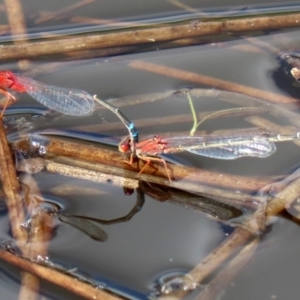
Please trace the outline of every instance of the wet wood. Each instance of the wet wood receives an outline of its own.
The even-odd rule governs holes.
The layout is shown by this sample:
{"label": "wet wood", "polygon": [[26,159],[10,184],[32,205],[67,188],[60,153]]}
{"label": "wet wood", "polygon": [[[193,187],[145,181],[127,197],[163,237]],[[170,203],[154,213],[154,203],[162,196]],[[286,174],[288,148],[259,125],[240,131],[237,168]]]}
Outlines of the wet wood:
{"label": "wet wood", "polygon": [[9,217],[13,235],[17,243],[21,250],[24,249],[25,244],[28,239],[28,235],[26,229],[21,225],[25,224],[26,219],[24,209],[24,200],[21,195],[21,189],[17,177],[13,161],[6,137],[5,131],[3,126],[2,119],[0,121],[0,180],[1,180],[7,206],[9,213]]}
{"label": "wet wood", "polygon": [[242,32],[258,30],[274,29],[292,27],[299,27],[300,13],[289,13],[291,14],[262,16],[255,17],[228,19],[215,20],[204,21],[200,19],[174,24],[167,26],[156,26],[153,28],[146,28],[131,30],[123,30],[119,32],[100,34],[78,37],[70,37],[59,39],[28,43],[14,46],[8,45],[3,45],[0,49],[0,57],[4,59],[31,58],[43,55],[60,54],[72,51],[78,51],[120,46],[129,45],[133,45],[151,43],[175,40],[182,38],[194,37],[215,34],[219,34],[223,32]]}
{"label": "wet wood", "polygon": [[[165,169],[163,165],[159,163],[151,163],[139,177],[137,172],[146,164],[141,160],[137,161],[133,166],[128,165],[129,158],[116,151],[110,151],[106,149],[94,146],[82,144],[61,139],[53,138],[42,138],[41,143],[41,147],[45,147],[46,157],[50,158],[52,157],[63,156],[96,164],[103,164],[117,168],[122,170],[123,175],[136,179],[139,178],[147,181],[151,180],[147,174],[155,174],[156,178],[161,177],[161,179],[155,182],[176,187],[175,181],[180,182],[181,187],[186,180],[186,190],[190,189],[193,191],[203,192],[205,191],[200,189],[201,184],[216,186],[226,188],[231,188],[235,190],[258,190],[264,186],[273,182],[276,178],[253,178],[235,175],[225,174],[189,167],[168,164],[168,167],[172,174],[172,182],[170,183],[167,178]],[[30,139],[25,139],[14,144],[14,146],[23,151],[30,153],[31,151],[38,152],[38,148],[32,146]],[[135,172],[134,175],[125,172],[126,170]],[[38,141],[33,144],[38,145]]]}
{"label": "wet wood", "polygon": [[54,269],[48,268],[45,266],[39,265],[7,252],[0,250],[0,258],[26,271],[31,273],[40,278],[55,284],[68,290],[74,293],[87,299],[106,300],[118,300],[123,298],[118,297],[98,288],[86,283],[82,282],[76,278],[70,276]]}

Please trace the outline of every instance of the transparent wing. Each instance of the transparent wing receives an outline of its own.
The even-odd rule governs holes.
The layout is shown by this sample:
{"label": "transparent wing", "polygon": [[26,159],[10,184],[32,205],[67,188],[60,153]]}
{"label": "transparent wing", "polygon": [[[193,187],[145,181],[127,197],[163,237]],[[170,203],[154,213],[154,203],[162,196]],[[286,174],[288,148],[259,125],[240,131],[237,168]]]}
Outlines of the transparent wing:
{"label": "transparent wing", "polygon": [[39,82],[29,78],[18,75],[17,77],[19,82],[27,87],[27,93],[39,102],[49,108],[57,111],[64,114],[74,116],[80,116],[89,115],[93,113],[95,104],[94,101],[93,96],[84,91],[75,89],[70,89],[48,85]]}
{"label": "transparent wing", "polygon": [[205,143],[202,147],[196,148],[185,148],[186,151],[199,155],[214,158],[227,160],[236,159],[242,157],[258,157],[262,158],[267,157],[275,153],[276,149],[276,145],[272,142],[268,141],[267,138],[261,137],[255,137],[252,141],[248,139],[244,140],[244,144],[242,138],[239,138],[227,140],[216,140],[215,142],[217,146],[215,148],[211,142],[205,146]]}
{"label": "transparent wing", "polygon": [[[199,155],[219,159],[229,160],[247,156],[250,157],[259,157],[263,158],[271,155],[276,151],[276,147],[274,143],[268,140],[267,136],[247,135],[241,136],[210,136],[194,137],[186,136],[180,137],[162,138],[159,143],[162,144],[166,147],[163,151],[163,153],[174,153],[183,151],[187,151]],[[156,149],[153,143],[151,150],[154,153]],[[151,151],[147,149],[149,153]]]}

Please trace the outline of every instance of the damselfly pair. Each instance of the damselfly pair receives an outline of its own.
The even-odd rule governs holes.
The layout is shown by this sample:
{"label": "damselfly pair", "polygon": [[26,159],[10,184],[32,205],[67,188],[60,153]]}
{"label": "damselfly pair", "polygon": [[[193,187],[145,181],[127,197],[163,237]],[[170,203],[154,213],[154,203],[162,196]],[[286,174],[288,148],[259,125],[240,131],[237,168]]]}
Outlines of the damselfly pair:
{"label": "damselfly pair", "polygon": [[228,160],[246,156],[263,158],[271,155],[277,150],[274,141],[298,138],[298,135],[289,137],[273,136],[266,134],[251,133],[238,136],[228,136],[216,135],[196,137],[192,136],[169,137],[153,136],[138,143],[138,132],[133,123],[128,120],[118,109],[90,94],[81,90],[63,88],[44,84],[27,77],[15,74],[9,71],[0,72],[0,91],[13,101],[16,101],[15,97],[7,91],[8,88],[21,93],[26,92],[39,102],[48,107],[64,114],[76,116],[90,115],[94,110],[94,102],[96,101],[116,114],[127,128],[129,132],[129,136],[122,140],[119,145],[120,152],[132,152],[130,163],[132,163],[133,155],[147,162],[138,174],[142,174],[146,167],[153,161],[162,162],[166,169],[169,181],[171,181],[171,177],[165,161],[159,155],[187,151],[199,155],[215,158]]}
{"label": "damselfly pair", "polygon": [[[291,140],[300,139],[300,132],[289,135],[273,134],[269,132],[261,130],[250,131],[237,134],[225,134],[227,135],[214,134],[203,136],[193,136],[197,128],[203,121],[211,116],[218,114],[218,112],[210,115],[198,123],[196,113],[189,92],[186,92],[194,121],[194,123],[189,136],[180,136],[170,137],[156,136],[148,138],[140,142],[135,145],[136,152],[135,153],[137,157],[147,162],[140,171],[139,175],[143,173],[146,167],[153,161],[162,162],[166,170],[169,181],[171,181],[171,175],[165,160],[159,157],[164,154],[171,154],[186,151],[190,152],[194,154],[217,159],[227,160],[231,160],[243,157],[252,157],[265,158],[276,152],[276,146],[274,142],[291,141]],[[120,152],[129,152],[131,147],[132,141],[129,135],[123,139],[119,145]],[[130,165],[133,161],[133,153],[130,159]],[[237,109],[228,109],[232,111]]]}

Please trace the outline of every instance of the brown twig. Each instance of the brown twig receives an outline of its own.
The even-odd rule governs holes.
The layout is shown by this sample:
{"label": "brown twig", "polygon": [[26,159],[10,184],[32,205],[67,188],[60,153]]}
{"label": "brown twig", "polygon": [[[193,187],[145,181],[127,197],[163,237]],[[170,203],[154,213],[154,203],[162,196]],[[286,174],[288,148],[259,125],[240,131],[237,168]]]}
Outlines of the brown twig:
{"label": "brown twig", "polygon": [[[63,175],[99,182],[108,181],[112,184],[130,188],[136,188],[138,185],[138,180],[132,178],[136,178],[136,173],[128,170],[124,171],[124,168],[117,168],[103,164],[88,162],[66,157],[58,157],[53,160],[60,162],[60,164],[49,160],[45,160],[45,166],[48,171]],[[246,205],[254,202],[259,203],[261,198],[251,196],[247,194],[227,191],[221,188],[215,188],[198,183],[195,184],[187,182],[173,182],[167,184],[178,189],[183,189],[200,193],[204,196],[212,198],[223,203],[227,203],[231,205]],[[142,178],[149,183],[155,183],[162,184],[166,181],[151,175],[146,175]]]}
{"label": "brown twig", "polygon": [[[10,151],[7,141],[2,121],[2,118],[0,121],[0,170],[1,168],[0,176],[7,205],[9,212],[9,217],[13,235],[19,248],[26,257],[29,254],[26,248],[26,243],[28,239],[28,235],[26,230],[23,226],[25,223],[25,214],[23,204],[23,200],[20,194],[21,189],[20,188]],[[39,288],[39,280],[31,274],[24,272],[26,273],[22,273],[22,282],[19,299],[36,299],[37,295],[36,292]]]}
{"label": "brown twig", "polygon": [[207,300],[218,299],[218,297],[223,291],[226,286],[228,286],[237,275],[249,262],[258,247],[259,239],[255,239],[241,250],[233,260],[221,271],[218,274],[204,289],[194,300]]}
{"label": "brown twig", "polygon": [[34,259],[38,257],[46,257],[48,253],[47,248],[49,242],[52,237],[52,233],[53,223],[52,216],[47,213],[41,209],[41,204],[44,200],[41,194],[38,186],[35,180],[30,174],[26,174],[26,175],[22,177],[22,184],[26,186],[25,190],[25,196],[27,204],[28,210],[31,216],[30,230],[29,235],[29,240],[26,246],[29,258]]}
{"label": "brown twig", "polygon": [[[245,118],[246,121],[254,125],[269,131],[279,133],[277,134],[287,135],[296,134],[294,133],[299,132],[299,128],[298,128],[294,126],[281,126],[277,124],[259,116],[250,116]],[[299,146],[300,146],[300,141],[298,140],[294,140],[293,143]]]}
{"label": "brown twig", "polygon": [[[26,184],[27,190],[25,194],[27,205],[31,218],[29,235],[29,239],[24,251],[26,252],[26,257],[32,259],[37,259],[37,257],[43,258],[47,258],[47,252],[48,244],[52,236],[53,221],[51,216],[42,210],[40,208],[40,203],[43,202],[43,198],[35,181],[31,175],[27,174],[26,176],[22,178],[23,188]],[[19,299],[38,299],[38,292],[40,284],[39,279],[35,275],[26,272],[22,272],[22,284],[19,295]]]}
{"label": "brown twig", "polygon": [[[206,257],[206,258],[192,270],[187,274],[187,278],[192,278],[193,281],[200,284],[203,280],[205,278],[226,260],[230,256],[242,246],[249,240],[254,238],[252,233],[242,228],[236,228],[234,232],[224,241],[219,245],[210,253]],[[176,293],[176,297],[180,298],[186,295],[190,291],[180,291],[182,292]],[[158,299],[162,300],[169,299],[163,296]]]}
{"label": "brown twig", "polygon": [[[188,273],[188,277],[193,279],[196,282],[200,283],[235,252],[249,240],[254,239],[254,235],[243,227],[236,228],[234,232],[211,252],[204,260]],[[265,195],[267,208],[262,205],[260,210],[255,213],[258,217],[262,217],[261,221],[263,221],[266,213],[266,217],[276,215],[282,211],[288,205],[300,196],[300,184],[299,169],[293,174],[288,177],[289,178],[283,180],[284,184],[287,181],[292,181],[287,185],[283,184],[280,182],[264,187],[261,192]],[[279,192],[267,203],[268,194],[271,189],[277,190],[276,186],[280,187],[285,186],[284,189]],[[183,291],[179,293],[182,297],[187,292]],[[253,222],[249,218],[247,222]]]}
{"label": "brown twig", "polygon": [[10,223],[11,223],[13,235],[17,242],[17,245],[21,248],[19,249],[24,249],[25,244],[28,239],[27,230],[22,226],[26,221],[24,209],[24,202],[20,193],[21,189],[19,183],[17,179],[16,173],[8,144],[6,138],[5,132],[2,121],[1,119],[0,121],[0,177],[7,205],[9,212]]}
{"label": "brown twig", "polygon": [[[297,179],[293,181],[274,197],[269,201],[267,208],[266,214],[268,217],[271,216],[277,215],[287,207],[294,201],[299,198],[300,192],[300,181],[299,174],[296,174]],[[276,188],[276,183],[271,185],[264,188],[265,190],[272,189]],[[289,176],[293,178],[294,174],[293,174]],[[297,171],[294,173],[297,173],[298,169]]]}
{"label": "brown twig", "polygon": [[35,263],[29,261],[2,250],[0,250],[0,258],[8,262],[49,282],[53,283],[87,299],[110,300],[116,300],[123,299],[118,297],[96,287],[90,285],[68,275],[60,272]]}
{"label": "brown twig", "polygon": [[227,19],[212,21],[207,21],[197,20],[185,22],[178,24],[173,24],[169,26],[163,26],[152,28],[141,29],[110,33],[98,35],[94,35],[55,40],[29,43],[16,46],[2,46],[0,50],[0,56],[2,59],[25,58],[36,57],[42,55],[47,55],[65,53],[70,51],[87,50],[111,47],[127,45],[132,45],[174,40],[184,38],[215,34],[223,32],[239,32],[282,28],[291,27],[299,27],[298,21],[300,18],[300,13],[290,13],[292,14],[262,16],[256,17]]}
{"label": "brown twig", "polygon": [[[242,190],[257,190],[268,184],[274,182],[275,178],[260,178],[253,179],[248,177],[226,174],[226,176],[217,173],[190,167],[185,167],[169,164],[168,167],[172,173],[175,180],[179,180],[181,186],[185,182],[187,190],[197,188],[198,193],[202,183],[226,188],[230,188]],[[98,147],[81,144],[60,139],[49,138],[45,149],[48,157],[63,156],[72,158],[97,164],[98,163],[119,168],[126,170],[133,170],[133,167],[124,162],[123,156],[118,152],[114,152]],[[147,172],[151,173],[155,172],[156,176],[164,177],[154,183],[166,184],[174,186],[175,182],[169,183],[165,177],[167,173],[165,169],[160,163],[151,165],[141,176],[141,179],[150,180],[147,174]],[[15,144],[15,146],[24,151],[32,151],[32,146],[29,140],[23,139]],[[143,167],[145,162],[139,160],[139,168]],[[135,172],[135,179],[137,175]]]}

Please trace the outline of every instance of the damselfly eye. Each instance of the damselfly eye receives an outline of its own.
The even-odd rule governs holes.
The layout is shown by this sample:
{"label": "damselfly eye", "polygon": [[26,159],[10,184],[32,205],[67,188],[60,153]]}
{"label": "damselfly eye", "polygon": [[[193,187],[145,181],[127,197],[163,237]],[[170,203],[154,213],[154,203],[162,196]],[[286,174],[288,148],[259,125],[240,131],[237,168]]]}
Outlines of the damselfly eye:
{"label": "damselfly eye", "polygon": [[123,187],[123,191],[125,195],[129,196],[133,194],[134,193],[134,189],[130,188]]}
{"label": "damselfly eye", "polygon": [[128,144],[121,143],[119,146],[119,151],[122,152],[128,152],[129,150],[130,149]]}

